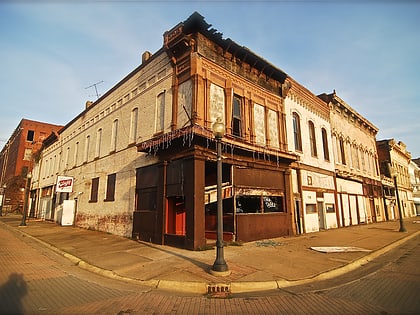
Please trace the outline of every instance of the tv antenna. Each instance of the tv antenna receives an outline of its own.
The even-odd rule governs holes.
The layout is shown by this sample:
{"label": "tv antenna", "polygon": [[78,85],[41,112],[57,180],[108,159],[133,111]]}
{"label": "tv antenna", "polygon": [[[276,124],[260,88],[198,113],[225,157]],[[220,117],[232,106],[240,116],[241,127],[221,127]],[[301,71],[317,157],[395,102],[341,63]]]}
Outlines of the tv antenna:
{"label": "tv antenna", "polygon": [[104,82],[105,81],[100,81],[98,82],[93,84],[85,88],[86,89],[93,87],[95,88],[97,99],[100,97],[100,94],[98,93],[97,86],[98,85]]}

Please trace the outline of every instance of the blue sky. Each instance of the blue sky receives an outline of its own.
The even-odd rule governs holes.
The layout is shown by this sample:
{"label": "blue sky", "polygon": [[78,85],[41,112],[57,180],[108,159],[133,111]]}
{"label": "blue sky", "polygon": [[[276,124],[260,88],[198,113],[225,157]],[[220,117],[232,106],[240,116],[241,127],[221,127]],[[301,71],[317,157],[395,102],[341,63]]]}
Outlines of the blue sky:
{"label": "blue sky", "polygon": [[420,1],[341,1],[337,0],[299,1],[130,1],[89,1],[85,0],[63,1],[0,1],[0,149],[22,118],[64,125],[83,110],[86,100],[96,100],[95,88],[85,88],[103,80],[97,87],[100,94],[104,93],[141,63],[141,54],[146,50],[153,53],[163,45],[163,33],[187,18],[196,10],[203,15],[208,23],[228,38],[246,47],[278,67],[316,94],[335,92],[345,101],[379,129],[377,140],[392,138],[405,142],[414,159],[420,156],[420,21]]}

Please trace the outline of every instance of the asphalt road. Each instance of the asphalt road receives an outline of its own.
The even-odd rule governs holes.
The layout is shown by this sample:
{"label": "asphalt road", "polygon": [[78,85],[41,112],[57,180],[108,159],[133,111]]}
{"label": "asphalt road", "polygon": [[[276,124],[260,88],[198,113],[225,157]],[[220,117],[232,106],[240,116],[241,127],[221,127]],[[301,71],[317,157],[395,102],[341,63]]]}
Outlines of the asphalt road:
{"label": "asphalt road", "polygon": [[412,239],[399,248],[371,263],[367,267],[339,278],[304,286],[253,295],[241,295],[218,298],[206,296],[182,296],[178,294],[156,290],[105,278],[85,271],[36,242],[8,229],[0,228],[0,314],[187,314],[414,314],[420,314],[420,240],[420,236]]}

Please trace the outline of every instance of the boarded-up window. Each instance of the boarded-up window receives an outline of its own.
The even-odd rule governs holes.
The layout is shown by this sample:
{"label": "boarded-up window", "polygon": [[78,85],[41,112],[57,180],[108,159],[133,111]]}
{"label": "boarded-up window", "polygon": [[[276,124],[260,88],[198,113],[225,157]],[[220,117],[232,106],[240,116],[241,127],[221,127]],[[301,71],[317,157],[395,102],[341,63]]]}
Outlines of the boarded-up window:
{"label": "boarded-up window", "polygon": [[110,150],[111,152],[115,152],[117,148],[118,126],[118,119],[115,119],[112,125],[111,143]]}
{"label": "boarded-up window", "polygon": [[181,128],[187,125],[190,121],[192,106],[192,85],[191,80],[189,80],[179,85],[178,92],[178,108],[177,117],[178,127]]}
{"label": "boarded-up window", "polygon": [[129,143],[135,143],[137,139],[137,135],[138,119],[138,108],[134,108],[131,113],[131,119],[130,130],[130,134]]}
{"label": "boarded-up window", "polygon": [[115,173],[113,174],[108,175],[107,180],[107,184],[106,197],[105,201],[114,201],[115,199],[115,187],[116,179],[116,175]]}
{"label": "boarded-up window", "polygon": [[91,191],[90,198],[89,202],[97,202],[98,200],[98,195],[99,181],[99,177],[92,179],[91,187]]}
{"label": "boarded-up window", "polygon": [[156,114],[155,121],[155,132],[162,132],[164,129],[165,115],[165,93],[163,92],[157,96],[156,105],[155,116]]}
{"label": "boarded-up window", "polygon": [[265,110],[264,106],[255,103],[254,106],[254,125],[255,141],[257,144],[264,145],[266,144],[265,121]]}
{"label": "boarded-up window", "polygon": [[24,152],[24,156],[23,160],[28,161],[30,161],[32,158],[32,149],[28,148],[26,148]]}
{"label": "boarded-up window", "polygon": [[216,122],[217,118],[221,118],[221,122],[225,124],[225,93],[223,88],[214,84],[210,84],[210,119],[212,123]]}
{"label": "boarded-up window", "polygon": [[279,147],[279,143],[278,124],[278,117],[277,113],[273,110],[269,110],[268,113],[268,126],[270,141],[270,146],[278,148]]}

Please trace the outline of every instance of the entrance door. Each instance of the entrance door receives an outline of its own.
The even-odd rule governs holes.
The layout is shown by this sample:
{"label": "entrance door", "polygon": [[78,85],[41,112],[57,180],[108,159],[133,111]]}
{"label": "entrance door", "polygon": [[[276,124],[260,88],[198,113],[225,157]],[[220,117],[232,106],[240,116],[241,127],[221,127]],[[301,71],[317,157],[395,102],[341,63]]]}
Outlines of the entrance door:
{"label": "entrance door", "polygon": [[167,212],[166,233],[176,235],[186,235],[186,214],[184,197],[177,196],[175,197],[169,197],[167,200]]}
{"label": "entrance door", "polygon": [[324,229],[326,228],[325,217],[324,206],[323,202],[317,202],[318,211],[319,221],[319,229]]}

